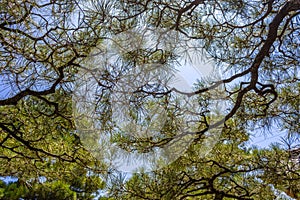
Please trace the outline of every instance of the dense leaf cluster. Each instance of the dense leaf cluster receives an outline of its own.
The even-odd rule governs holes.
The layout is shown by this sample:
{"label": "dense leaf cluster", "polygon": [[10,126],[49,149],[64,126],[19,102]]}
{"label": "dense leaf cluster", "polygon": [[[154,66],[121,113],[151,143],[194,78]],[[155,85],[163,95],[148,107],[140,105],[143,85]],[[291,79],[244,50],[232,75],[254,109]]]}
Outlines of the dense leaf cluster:
{"label": "dense leaf cluster", "polygon": [[[299,143],[299,130],[300,86],[299,82],[300,0],[273,0],[265,1],[233,0],[91,0],[87,1],[75,0],[2,0],[0,4],[0,177],[12,176],[17,178],[17,182],[7,184],[0,182],[0,199],[91,199],[106,185],[104,198],[119,199],[274,199],[282,191],[293,198],[300,198],[300,180],[299,163],[290,161],[289,152],[294,146],[289,141],[286,148],[276,144],[268,149],[247,148],[251,131],[279,130],[288,132],[288,137]],[[146,153],[169,144],[171,140],[189,134],[195,137],[186,152],[170,165],[150,173],[135,173],[128,181],[117,180],[106,162],[100,159],[105,150],[93,154],[82,142],[83,138],[79,137],[73,114],[72,95],[77,81],[83,77],[82,70],[91,71],[96,68],[101,69],[95,77],[97,85],[94,120],[101,124],[100,133],[113,136],[111,140],[126,151]],[[149,110],[157,106],[164,107],[166,114],[164,126],[152,137],[134,137],[118,130],[120,126],[113,117],[113,96],[118,84],[135,70],[142,66],[159,65],[166,76],[174,71],[175,66],[183,55],[188,55],[192,50],[187,48],[182,52],[181,40],[195,41],[203,49],[196,54],[205,60],[211,60],[222,76],[217,80],[197,80],[194,92],[183,92],[160,83],[147,82],[134,89],[129,99],[130,112],[127,120],[146,126],[153,122],[145,116]],[[128,46],[123,47],[127,52],[118,54],[115,62],[100,67],[97,59],[93,64],[86,61],[97,50],[108,41],[112,41],[118,35],[117,45],[128,44],[121,34],[128,33],[142,45],[133,50]],[[179,34],[176,44],[168,44],[171,48],[164,50],[158,44],[147,47],[141,27],[160,31],[162,38],[171,36],[170,32]],[[202,147],[209,131],[224,126],[215,147],[203,157]],[[226,112],[217,117],[211,108],[211,99],[218,95],[226,104]],[[89,146],[99,138],[86,135]],[[188,131],[178,134],[188,119]],[[195,110],[190,109],[187,98],[197,105]],[[90,127],[90,120],[80,125]],[[220,88],[224,90],[222,94],[218,93]]]}

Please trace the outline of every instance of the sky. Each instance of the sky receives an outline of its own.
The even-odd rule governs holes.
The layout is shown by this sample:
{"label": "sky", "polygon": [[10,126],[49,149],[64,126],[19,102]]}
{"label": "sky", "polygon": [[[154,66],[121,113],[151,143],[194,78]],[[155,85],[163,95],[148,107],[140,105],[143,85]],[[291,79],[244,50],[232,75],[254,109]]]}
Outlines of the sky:
{"label": "sky", "polygon": [[[218,72],[214,70],[213,62],[209,62],[205,63],[205,62],[200,55],[199,57],[200,51],[192,51],[196,48],[190,48],[187,52],[187,56],[186,58],[182,57],[179,61],[180,63],[177,67],[178,72],[176,73],[173,81],[170,86],[172,86],[175,88],[184,92],[191,92],[193,89],[194,83],[196,83],[198,79],[205,77],[211,78],[212,76],[217,74],[217,78],[221,79],[223,76],[223,74],[218,76]],[[260,133],[259,131],[251,133],[251,137],[248,146],[255,145],[261,148],[265,148],[272,143],[276,142],[280,142],[281,138],[285,136],[285,132],[278,130],[274,127],[272,127],[271,133],[265,134]],[[0,99],[7,97],[6,95],[12,87],[6,87],[0,75]],[[195,45],[197,43],[189,43],[184,40],[181,47],[184,48]],[[178,45],[177,36],[175,32],[173,39],[177,41],[172,41]],[[179,51],[185,52],[186,49],[180,49],[179,47]],[[185,60],[187,57],[189,62],[186,63]]]}

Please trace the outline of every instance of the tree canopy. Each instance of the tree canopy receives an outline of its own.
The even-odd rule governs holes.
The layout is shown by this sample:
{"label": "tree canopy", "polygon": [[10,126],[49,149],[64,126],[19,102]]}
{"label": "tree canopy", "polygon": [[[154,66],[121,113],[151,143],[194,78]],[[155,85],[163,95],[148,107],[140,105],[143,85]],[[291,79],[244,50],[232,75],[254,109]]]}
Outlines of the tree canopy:
{"label": "tree canopy", "polygon": [[[300,101],[299,63],[300,59],[300,0],[253,1],[245,0],[110,0],[60,0],[2,0],[0,4],[0,130],[0,177],[17,177],[16,183],[0,182],[0,199],[91,199],[95,197],[111,199],[273,199],[280,196],[280,191],[293,198],[300,198],[300,183],[299,160],[291,159],[291,150],[299,147],[300,119],[299,115]],[[273,130],[287,132],[286,144],[275,144],[266,150],[247,146],[252,133],[278,134]],[[118,179],[117,164],[135,158],[139,156],[138,162],[129,166],[134,167],[147,160],[146,167],[152,164],[159,167],[150,172],[145,168],[126,179]],[[187,83],[189,78],[182,78],[177,66],[184,70],[190,67],[205,69],[190,88]],[[189,72],[189,76],[201,74]]]}

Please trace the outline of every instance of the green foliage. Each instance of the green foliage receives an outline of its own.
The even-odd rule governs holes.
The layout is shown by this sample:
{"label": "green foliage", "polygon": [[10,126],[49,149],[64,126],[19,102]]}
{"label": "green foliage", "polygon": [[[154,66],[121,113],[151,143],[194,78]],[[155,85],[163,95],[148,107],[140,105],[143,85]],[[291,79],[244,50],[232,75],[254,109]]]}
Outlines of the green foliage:
{"label": "green foliage", "polygon": [[0,191],[1,199],[13,200],[17,200],[21,198],[26,200],[37,199],[64,199],[68,200],[83,199],[87,200],[90,199],[94,199],[98,193],[98,190],[103,189],[104,183],[100,177],[95,175],[90,175],[88,176],[86,171],[77,169],[78,170],[74,169],[70,174],[60,172],[61,177],[53,179],[44,177],[39,177],[36,179],[34,179],[23,181],[20,178],[17,182],[13,182],[6,184],[1,181],[1,187]]}
{"label": "green foliage", "polygon": [[[289,151],[294,145],[288,144],[286,149],[278,144],[265,149],[247,147],[251,132],[261,131],[265,133],[276,128],[299,140],[299,93],[300,29],[299,0],[255,1],[245,0],[135,0],[44,1],[28,0],[2,0],[0,6],[0,177],[14,176],[18,182],[6,184],[0,180],[0,199],[93,199],[100,188],[108,192],[104,199],[276,199],[276,188],[295,198],[300,198],[299,162],[291,161]],[[136,173],[127,181],[106,183],[99,177],[111,177],[105,162],[96,158],[102,158],[105,153],[97,147],[100,136],[90,130],[97,123],[101,134],[111,134],[111,140],[124,150],[143,153],[169,145],[174,138],[180,138],[179,133],[195,136],[192,144],[176,161],[157,171]],[[166,85],[164,81],[152,84],[151,80],[132,91],[129,98],[128,123],[127,132],[120,129],[122,124],[112,117],[113,108],[112,95],[123,77],[127,77],[127,82],[140,81],[135,75],[152,75],[148,66],[154,66],[163,71],[162,77],[172,77],[176,64],[187,65],[181,61],[190,59],[191,52],[195,52],[203,60],[213,61],[215,70],[220,70],[220,80],[199,78],[193,92],[181,92]],[[95,75],[97,91],[95,95],[95,118],[84,117],[78,125],[87,131],[79,138],[74,116],[84,114],[79,111],[73,112],[72,97],[76,81],[84,76],[80,70],[92,71],[99,68],[99,72]],[[220,125],[224,125],[221,136],[208,154],[203,150],[208,133],[218,129]],[[119,52],[113,56],[113,62],[85,62],[97,52],[103,60],[109,48],[116,48]],[[214,98],[226,101],[226,110],[218,118],[212,104]],[[158,105],[165,109],[164,118],[153,122],[150,114]],[[138,126],[155,128],[155,134],[142,137]],[[169,33],[176,33],[172,44],[166,44],[167,50],[163,49],[160,43],[172,37]],[[155,36],[157,40],[139,30],[145,28],[161,34]],[[192,42],[203,48],[200,52],[190,48],[180,49]],[[186,123],[191,123],[186,132],[180,132]],[[103,49],[107,41],[115,44]],[[196,103],[194,110],[187,106]],[[87,148],[97,151],[94,155]],[[150,39],[151,47],[146,46]],[[83,147],[82,140],[87,141]]]}
{"label": "green foliage", "polygon": [[[94,159],[81,145],[78,136],[74,133],[73,122],[68,118],[71,114],[71,104],[67,94],[60,90],[56,94],[43,98],[28,98],[24,101],[20,101],[15,107],[9,106],[5,107],[1,107],[4,117],[0,120],[6,123],[11,130],[15,130],[11,137],[7,137],[6,132],[1,132],[2,139],[6,138],[4,145],[1,146],[1,156],[11,162],[1,162],[1,169],[0,171],[2,176],[12,175],[18,178],[18,182],[9,184],[2,187],[1,191],[2,199],[70,199],[92,199],[99,189],[103,188],[104,184],[101,178],[97,175],[89,175],[99,162]],[[47,180],[44,182],[39,182],[40,178]],[[57,114],[62,112],[63,115]],[[52,102],[50,105],[46,104]]]}
{"label": "green foliage", "polygon": [[[286,155],[273,154],[275,150],[258,150],[256,149],[248,150],[242,147],[244,142],[248,140],[247,134],[244,131],[231,128],[233,130],[224,129],[221,140],[208,155],[204,157],[199,150],[202,144],[195,144],[190,146],[186,153],[173,163],[159,170],[149,173],[136,173],[124,186],[118,187],[114,185],[111,189],[111,195],[117,199],[205,199],[223,198],[226,199],[274,199],[274,192],[268,182],[262,182],[259,175],[273,177],[273,173],[263,171],[273,166],[267,166],[261,161],[265,159],[269,162],[275,163],[273,159],[284,159]],[[277,168],[280,165],[276,164]]]}

